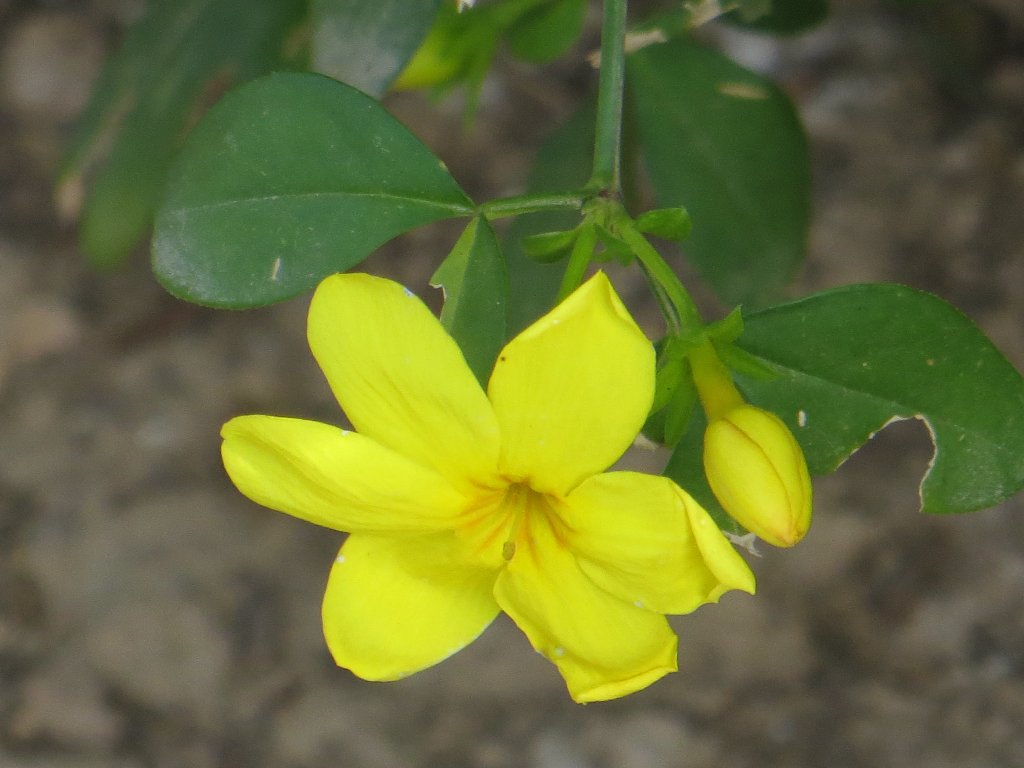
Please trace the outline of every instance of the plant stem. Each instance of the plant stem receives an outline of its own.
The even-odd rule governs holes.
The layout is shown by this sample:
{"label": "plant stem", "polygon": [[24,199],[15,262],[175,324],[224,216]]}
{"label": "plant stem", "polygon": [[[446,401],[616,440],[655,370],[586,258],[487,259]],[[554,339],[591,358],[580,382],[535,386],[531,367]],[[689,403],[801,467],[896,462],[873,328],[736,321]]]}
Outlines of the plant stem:
{"label": "plant stem", "polygon": [[645,277],[649,285],[662,314],[665,319],[668,335],[675,336],[681,335],[681,324],[678,312],[666,291],[646,266],[642,260],[638,260],[638,265]]}
{"label": "plant stem", "polygon": [[675,312],[675,317],[665,316],[671,326],[676,326],[677,335],[686,335],[700,332],[704,326],[697,307],[676,274],[644,236],[631,223],[618,229],[618,235],[629,245],[647,273],[664,293]]}
{"label": "plant stem", "polygon": [[627,0],[604,0],[604,10],[601,40],[600,65],[593,169],[588,188],[604,191],[616,199],[621,195],[620,163],[625,60],[624,46],[626,26]]}
{"label": "plant stem", "polygon": [[532,194],[491,200],[479,206],[479,211],[488,221],[507,217],[550,210],[580,210],[588,196],[582,192],[569,192],[567,193],[541,194]]}

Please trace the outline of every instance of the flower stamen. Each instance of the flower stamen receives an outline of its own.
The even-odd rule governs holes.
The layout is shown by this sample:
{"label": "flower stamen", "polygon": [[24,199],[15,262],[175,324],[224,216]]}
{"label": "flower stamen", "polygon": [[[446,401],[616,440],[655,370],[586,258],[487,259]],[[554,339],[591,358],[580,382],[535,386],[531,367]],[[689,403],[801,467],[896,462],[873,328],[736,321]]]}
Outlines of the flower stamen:
{"label": "flower stamen", "polygon": [[512,520],[508,537],[502,544],[502,558],[506,561],[511,561],[516,553],[517,541],[521,536],[526,515],[530,501],[529,497],[532,492],[528,487],[521,483],[512,483],[507,490],[503,502],[503,506],[512,512]]}

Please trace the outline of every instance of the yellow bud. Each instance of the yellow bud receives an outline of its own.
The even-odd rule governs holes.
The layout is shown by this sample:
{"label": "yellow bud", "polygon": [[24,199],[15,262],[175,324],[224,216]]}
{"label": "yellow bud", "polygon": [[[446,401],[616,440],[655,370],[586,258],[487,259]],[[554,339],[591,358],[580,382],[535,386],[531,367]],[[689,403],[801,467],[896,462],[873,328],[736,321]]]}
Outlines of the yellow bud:
{"label": "yellow bud", "polygon": [[811,522],[812,489],[804,455],[793,434],[776,415],[744,403],[730,409],[710,423],[705,433],[703,460],[706,474],[713,492],[727,513],[748,530],[770,544],[781,547],[794,546],[806,533]]}

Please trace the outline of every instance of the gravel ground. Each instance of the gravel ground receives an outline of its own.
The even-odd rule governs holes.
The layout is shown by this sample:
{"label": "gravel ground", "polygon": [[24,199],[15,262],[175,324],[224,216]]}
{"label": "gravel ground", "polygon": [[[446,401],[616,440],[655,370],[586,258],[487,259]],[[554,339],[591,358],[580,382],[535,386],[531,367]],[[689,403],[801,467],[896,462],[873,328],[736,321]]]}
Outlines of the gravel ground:
{"label": "gravel ground", "polygon": [[[72,228],[53,211],[51,185],[58,157],[104,55],[135,6],[129,1],[0,2],[0,768],[236,768],[450,768],[888,768],[1011,768],[1024,765],[1024,506],[1020,498],[976,515],[941,520],[917,514],[916,486],[931,451],[924,429],[910,422],[890,427],[835,475],[817,482],[817,522],[801,547],[755,559],[759,596],[733,595],[681,622],[681,672],[626,700],[583,707],[571,704],[558,677],[507,621],[498,621],[477,643],[439,667],[394,684],[367,684],[332,666],[319,633],[319,600],[338,536],[253,506],[234,491],[219,468],[217,429],[232,414],[267,412],[336,420],[337,408],[303,344],[305,301],[240,314],[205,310],[177,303],[156,286],[141,255],[124,271],[98,276],[83,267]],[[744,60],[778,77],[799,103],[813,146],[817,213],[800,293],[859,280],[899,281],[937,292],[972,315],[1020,369],[1024,364],[1024,16],[1019,0],[976,0],[935,16],[876,0],[834,0],[835,15],[820,31],[782,45],[729,33],[722,42]],[[505,66],[486,90],[478,129],[460,135],[457,104],[429,110],[415,97],[391,103],[445,159],[457,177],[480,196],[514,193],[543,126],[563,115],[582,78],[579,70],[554,68],[541,85],[516,66]],[[451,232],[416,232],[371,259],[372,268],[421,287]]]}

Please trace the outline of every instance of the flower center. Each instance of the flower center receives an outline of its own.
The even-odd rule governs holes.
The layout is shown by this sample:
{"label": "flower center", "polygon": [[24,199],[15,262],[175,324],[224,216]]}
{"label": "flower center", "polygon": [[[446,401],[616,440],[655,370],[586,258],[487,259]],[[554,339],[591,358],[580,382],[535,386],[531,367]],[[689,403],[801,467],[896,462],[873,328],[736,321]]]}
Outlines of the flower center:
{"label": "flower center", "polygon": [[544,495],[535,491],[524,482],[513,482],[508,487],[500,506],[510,519],[507,536],[502,545],[502,559],[510,562],[515,555],[518,546],[529,545],[531,540],[530,531],[531,522],[536,523],[538,514],[547,518],[552,511],[549,503]]}

